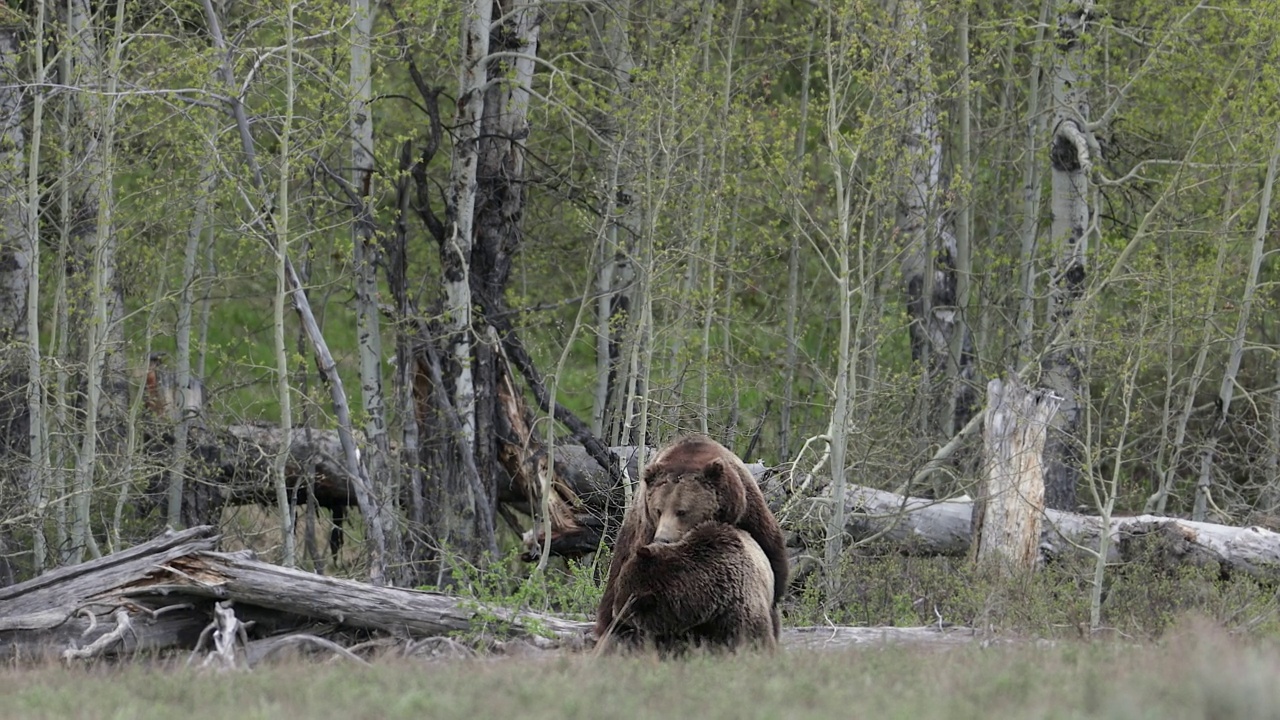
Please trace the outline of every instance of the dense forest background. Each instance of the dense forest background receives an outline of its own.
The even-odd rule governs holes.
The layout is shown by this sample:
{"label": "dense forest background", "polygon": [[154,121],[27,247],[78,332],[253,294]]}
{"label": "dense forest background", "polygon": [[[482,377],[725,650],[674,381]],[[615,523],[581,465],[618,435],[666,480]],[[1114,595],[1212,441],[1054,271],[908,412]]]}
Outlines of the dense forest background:
{"label": "dense forest background", "polygon": [[[546,452],[567,443],[606,463],[603,446],[654,446],[685,430],[711,434],[748,460],[804,469],[839,494],[850,483],[939,498],[973,492],[987,380],[1016,376],[1063,399],[1045,450],[1048,506],[1090,512],[1101,507],[1272,527],[1280,500],[1280,371],[1271,208],[1280,141],[1280,7],[1275,2],[799,0],[458,0],[454,1],[16,0],[0,10],[0,583],[117,549],[163,528],[208,520],[239,500],[313,506],[327,477],[348,483],[361,547],[374,582],[433,583],[556,513],[564,468]],[[314,509],[269,515],[280,562],[322,565],[324,552],[292,523],[315,522]],[[615,464],[609,468],[624,503],[633,479]],[[826,539],[828,563],[849,544],[835,531]],[[323,458],[288,448],[330,446]]]}

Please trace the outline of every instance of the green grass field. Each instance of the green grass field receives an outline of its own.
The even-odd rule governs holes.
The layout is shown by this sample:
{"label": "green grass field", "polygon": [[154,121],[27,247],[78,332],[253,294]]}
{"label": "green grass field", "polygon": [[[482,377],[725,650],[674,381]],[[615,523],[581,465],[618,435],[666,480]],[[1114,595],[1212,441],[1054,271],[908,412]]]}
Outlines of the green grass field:
{"label": "green grass field", "polygon": [[147,666],[0,670],[0,718],[467,718],[471,719],[674,718],[901,718],[905,719],[1020,718],[1280,718],[1280,643],[1231,636],[1202,622],[1175,627],[1161,642],[1140,644],[1117,641],[974,645],[941,649],[882,647],[822,652],[808,651],[662,662],[649,658],[595,660],[585,655],[445,661],[380,660],[371,667],[357,667],[344,660],[293,661],[232,673]]}

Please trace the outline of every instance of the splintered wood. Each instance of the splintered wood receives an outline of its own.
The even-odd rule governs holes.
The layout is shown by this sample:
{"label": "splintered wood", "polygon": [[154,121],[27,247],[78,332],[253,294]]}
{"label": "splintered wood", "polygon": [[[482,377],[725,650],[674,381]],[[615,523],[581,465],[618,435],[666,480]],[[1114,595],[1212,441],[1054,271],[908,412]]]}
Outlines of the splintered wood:
{"label": "splintered wood", "polygon": [[1038,558],[1045,491],[1042,455],[1049,424],[1061,403],[1061,399],[1044,392],[1028,390],[1014,377],[1008,383],[993,379],[988,385],[988,410],[983,434],[985,462],[984,492],[980,493],[973,515],[974,541],[977,561],[1011,571],[1033,569]]}
{"label": "splintered wood", "polygon": [[[285,635],[332,636],[336,638],[383,636],[408,640],[457,633],[517,637],[538,634],[554,639],[557,645],[581,643],[589,624],[536,613],[516,611],[451,596],[328,577],[258,561],[249,552],[223,553],[214,551],[218,538],[213,527],[204,526],[166,535],[117,554],[51,572],[24,583],[0,589],[0,660],[35,660],[56,655],[71,660],[169,650],[191,651],[212,638],[214,649],[204,662],[221,667],[235,667],[238,647],[269,638],[276,640]],[[312,640],[304,645],[324,646]]]}

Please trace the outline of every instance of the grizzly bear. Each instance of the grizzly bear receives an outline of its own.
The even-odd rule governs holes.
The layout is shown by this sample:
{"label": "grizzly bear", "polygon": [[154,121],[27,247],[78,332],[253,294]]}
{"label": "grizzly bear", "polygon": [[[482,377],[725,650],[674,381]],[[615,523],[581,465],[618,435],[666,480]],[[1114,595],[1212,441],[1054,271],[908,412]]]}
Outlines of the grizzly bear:
{"label": "grizzly bear", "polygon": [[651,648],[663,654],[677,654],[691,648],[734,650],[746,646],[774,649],[777,639],[774,608],[774,576],[767,556],[749,533],[717,519],[722,505],[717,487],[698,477],[658,479],[645,496],[645,510],[655,531],[652,543],[638,547],[619,570],[612,584],[613,626],[601,634],[597,652],[601,654],[616,650]]}
{"label": "grizzly bear", "polygon": [[[729,450],[710,438],[694,435],[678,439],[659,452],[644,470],[631,507],[625,516],[617,538],[604,592],[598,608],[595,632],[596,638],[603,638],[613,624],[620,571],[641,547],[651,546],[658,534],[662,515],[649,510],[650,499],[658,497],[664,487],[672,487],[689,482],[714,490],[717,505],[711,519],[743,530],[749,535],[767,559],[773,572],[771,614],[775,639],[781,629],[777,604],[785,592],[789,571],[784,537],[755,480],[743,462]],[[670,541],[697,523],[681,522],[673,526],[669,521],[661,539]]]}

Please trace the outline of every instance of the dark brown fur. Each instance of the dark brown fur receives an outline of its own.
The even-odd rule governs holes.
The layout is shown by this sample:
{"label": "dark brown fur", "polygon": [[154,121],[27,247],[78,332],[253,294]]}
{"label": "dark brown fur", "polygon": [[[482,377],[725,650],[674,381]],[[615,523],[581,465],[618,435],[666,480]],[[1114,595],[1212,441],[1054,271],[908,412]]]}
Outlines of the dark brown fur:
{"label": "dark brown fur", "polygon": [[677,654],[688,649],[731,650],[746,647],[772,649],[776,647],[772,607],[772,573],[765,555],[748,533],[730,525],[710,520],[691,529],[677,543],[656,542],[640,547],[622,567],[617,577],[614,614],[617,623],[598,645],[598,653],[651,647],[664,654]]}
{"label": "dark brown fur", "polygon": [[720,502],[714,520],[740,528],[752,537],[766,556],[773,572],[773,603],[771,612],[775,639],[781,629],[777,605],[785,592],[789,575],[789,567],[783,534],[753,476],[741,460],[718,442],[703,436],[686,436],[665,447],[645,469],[632,506],[625,517],[616,542],[605,590],[598,608],[595,635],[602,639],[614,620],[618,576],[621,569],[639,549],[652,543],[657,530],[657,523],[647,506],[655,489],[674,479],[703,481],[716,489]]}

